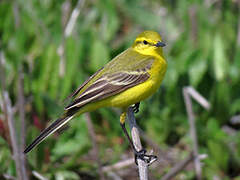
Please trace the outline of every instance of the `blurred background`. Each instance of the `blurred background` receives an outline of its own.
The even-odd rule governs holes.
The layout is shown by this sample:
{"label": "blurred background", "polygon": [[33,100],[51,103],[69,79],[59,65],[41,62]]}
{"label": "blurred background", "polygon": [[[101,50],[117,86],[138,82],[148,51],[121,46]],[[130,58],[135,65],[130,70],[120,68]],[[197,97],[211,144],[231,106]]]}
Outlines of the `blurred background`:
{"label": "blurred background", "polygon": [[[164,54],[168,62],[168,71],[161,87],[155,95],[141,103],[140,111],[136,116],[138,124],[143,131],[143,145],[149,150],[153,149],[159,160],[150,167],[149,175],[151,180],[160,179],[201,179],[196,174],[192,155],[194,142],[198,144],[198,151],[201,157],[202,173],[202,179],[217,180],[240,179],[240,34],[240,2],[236,0],[160,0],[89,0],[43,0],[39,1],[21,0],[0,0],[0,82],[1,91],[0,100],[0,179],[106,179],[137,179],[137,168],[133,161],[133,154],[119,124],[119,111],[107,107],[86,115],[82,115],[69,123],[69,127],[65,127],[50,137],[24,158],[21,153],[26,145],[30,143],[47,125],[61,114],[64,106],[64,99],[91,75],[118,54],[130,46],[138,34],[145,30],[154,30],[159,32],[167,45],[164,49]],[[209,111],[194,101],[192,103],[192,108],[195,115],[195,124],[198,143],[193,141],[183,96],[183,90],[184,86],[190,86],[200,93],[211,105]],[[186,164],[173,177],[165,176],[177,165],[182,162]],[[123,162],[123,166],[111,169],[117,162]]]}

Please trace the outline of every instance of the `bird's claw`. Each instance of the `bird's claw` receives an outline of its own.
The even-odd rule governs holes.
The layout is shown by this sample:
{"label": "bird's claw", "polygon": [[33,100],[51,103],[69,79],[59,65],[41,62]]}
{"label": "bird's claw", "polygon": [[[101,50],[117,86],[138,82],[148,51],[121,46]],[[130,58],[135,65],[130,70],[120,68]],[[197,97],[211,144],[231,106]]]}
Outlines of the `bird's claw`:
{"label": "bird's claw", "polygon": [[138,164],[138,159],[140,159],[149,165],[153,163],[153,162],[157,160],[157,156],[153,155],[148,155],[147,156],[146,151],[147,150],[143,149],[137,152],[135,152],[135,162],[137,166]]}
{"label": "bird's claw", "polygon": [[133,110],[134,113],[138,113],[139,112],[140,102],[137,103],[132,106]]}

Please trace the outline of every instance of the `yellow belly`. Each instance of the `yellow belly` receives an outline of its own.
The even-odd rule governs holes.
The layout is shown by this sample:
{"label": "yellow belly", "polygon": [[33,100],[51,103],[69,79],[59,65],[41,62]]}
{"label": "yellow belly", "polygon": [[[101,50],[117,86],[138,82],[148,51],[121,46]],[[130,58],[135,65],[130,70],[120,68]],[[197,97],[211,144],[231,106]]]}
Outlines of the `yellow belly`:
{"label": "yellow belly", "polygon": [[149,70],[150,77],[147,81],[120,93],[116,95],[97,102],[91,103],[90,103],[82,108],[79,113],[82,113],[88,111],[92,111],[99,108],[104,107],[113,107],[126,108],[131,105],[141,101],[147,98],[156,92],[160,85],[162,81],[166,71],[167,66],[166,61],[160,58],[155,60],[150,71]]}

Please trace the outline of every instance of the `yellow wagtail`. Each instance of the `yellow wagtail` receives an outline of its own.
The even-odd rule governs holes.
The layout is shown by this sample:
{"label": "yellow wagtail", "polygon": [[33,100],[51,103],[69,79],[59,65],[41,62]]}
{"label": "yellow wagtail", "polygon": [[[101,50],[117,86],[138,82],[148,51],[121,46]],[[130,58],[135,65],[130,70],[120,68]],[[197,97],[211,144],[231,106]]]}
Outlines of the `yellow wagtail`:
{"label": "yellow wagtail", "polygon": [[167,63],[163,56],[162,49],[165,45],[162,41],[161,37],[157,32],[151,31],[145,31],[139,34],[132,46],[117,56],[94,74],[81,85],[70,97],[74,98],[70,104],[66,106],[63,115],[44,130],[40,134],[25,150],[24,153],[27,153],[46,138],[74,117],[86,112],[92,111],[102,107],[115,107],[123,109],[120,118],[120,124],[134,151],[136,161],[136,157],[140,157],[142,160],[145,155],[146,150],[137,151],[134,146],[127,132],[125,127],[126,111],[129,106],[135,104],[135,110],[137,113],[139,106],[139,102],[145,99],[154,93],[158,89],[167,69]]}

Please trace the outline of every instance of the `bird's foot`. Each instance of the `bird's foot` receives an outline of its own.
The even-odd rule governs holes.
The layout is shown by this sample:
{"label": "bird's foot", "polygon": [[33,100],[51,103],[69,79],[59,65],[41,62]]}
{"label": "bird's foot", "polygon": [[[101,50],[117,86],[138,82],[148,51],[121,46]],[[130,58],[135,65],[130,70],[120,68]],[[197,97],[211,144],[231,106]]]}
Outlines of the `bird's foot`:
{"label": "bird's foot", "polygon": [[140,103],[139,101],[138,103],[134,104],[132,108],[133,108],[133,112],[136,113],[140,112],[139,111]]}
{"label": "bird's foot", "polygon": [[149,165],[156,161],[157,160],[157,156],[153,155],[148,155],[147,156],[146,151],[147,150],[143,149],[139,151],[136,151],[135,154],[135,162],[137,166],[138,164],[138,159],[140,159]]}

